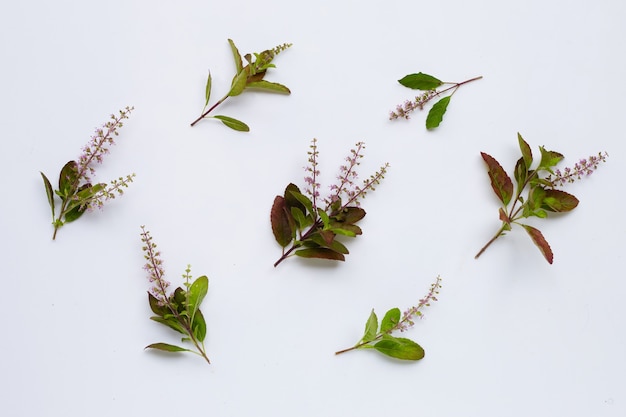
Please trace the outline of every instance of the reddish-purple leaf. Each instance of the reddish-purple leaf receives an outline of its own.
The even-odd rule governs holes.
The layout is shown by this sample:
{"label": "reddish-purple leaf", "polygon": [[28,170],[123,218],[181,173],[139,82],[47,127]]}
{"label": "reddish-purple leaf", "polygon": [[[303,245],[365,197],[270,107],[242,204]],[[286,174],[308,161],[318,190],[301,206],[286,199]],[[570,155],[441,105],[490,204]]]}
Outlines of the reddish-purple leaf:
{"label": "reddish-purple leaf", "polygon": [[281,196],[276,196],[271,211],[271,226],[276,240],[282,247],[286,247],[292,240],[293,234],[293,223],[290,218],[291,214],[287,211],[285,199]]}
{"label": "reddish-purple leaf", "polygon": [[537,229],[527,225],[522,225],[529,235],[533,241],[540,250],[548,262],[551,264],[553,263],[553,254],[549,244],[545,239],[541,232]]}
{"label": "reddish-purple leaf", "polygon": [[546,210],[557,212],[567,212],[572,210],[578,206],[579,200],[574,196],[566,192],[560,190],[550,189],[545,189],[545,195],[542,201],[542,207]]}
{"label": "reddish-purple leaf", "polygon": [[495,193],[505,206],[509,204],[514,190],[512,181],[499,163],[491,156],[481,151],[481,155],[483,159],[487,164],[488,168],[488,172],[491,182],[492,187]]}
{"label": "reddish-purple leaf", "polygon": [[314,258],[327,259],[332,260],[345,261],[344,255],[327,248],[323,248],[308,248],[299,250],[294,253],[298,256],[306,258]]}

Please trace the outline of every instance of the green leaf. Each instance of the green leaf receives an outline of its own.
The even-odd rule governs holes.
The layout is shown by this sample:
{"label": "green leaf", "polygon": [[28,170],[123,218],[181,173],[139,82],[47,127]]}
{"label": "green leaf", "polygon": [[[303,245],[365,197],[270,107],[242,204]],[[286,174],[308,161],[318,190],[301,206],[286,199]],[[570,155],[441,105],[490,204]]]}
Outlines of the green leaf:
{"label": "green leaf", "polygon": [[244,90],[247,82],[248,72],[244,69],[237,74],[233,79],[231,85],[231,89],[227,95],[233,97],[241,94]]}
{"label": "green leaf", "polygon": [[52,217],[54,220],[55,214],[54,194],[52,186],[50,182],[43,172],[40,172],[41,175],[44,183],[45,188],[48,201],[51,208],[52,213]]}
{"label": "green leaf", "polygon": [[154,349],[169,352],[191,352],[191,350],[183,348],[178,346],[165,343],[155,343],[145,347],[145,349]]}
{"label": "green leaf", "polygon": [[165,305],[161,305],[157,299],[157,298],[153,296],[150,292],[148,292],[149,302],[150,307],[153,313],[157,314],[157,315],[162,317],[166,315],[166,314],[170,314],[172,313],[170,309]]}
{"label": "green leaf", "polygon": [[74,194],[78,188],[78,167],[76,161],[69,161],[62,169],[60,173],[59,180],[59,194],[62,199],[65,200]]}
{"label": "green leaf", "polygon": [[188,315],[186,307],[187,297],[186,292],[179,286],[170,297],[169,301],[179,314]]}
{"label": "green leaf", "polygon": [[366,323],[363,337],[362,337],[361,341],[365,342],[369,342],[374,341],[378,332],[378,320],[376,315],[373,309],[372,309],[371,313]]}
{"label": "green leaf", "polygon": [[415,361],[423,358],[425,354],[423,349],[420,345],[409,339],[403,338],[398,338],[388,335],[384,335],[382,340],[373,345],[375,349],[384,354],[391,357],[403,360],[411,360]]}
{"label": "green leaf", "polygon": [[550,172],[552,172],[551,168],[555,166],[563,159],[563,155],[557,152],[553,151],[548,151],[544,149],[541,145],[539,148],[541,153],[541,160],[538,169],[542,168]]}
{"label": "green leaf", "polygon": [[338,234],[350,237],[355,237],[362,234],[362,231],[360,227],[352,224],[333,223],[331,228],[329,230],[337,234]]}
{"label": "green leaf", "polygon": [[290,212],[287,209],[285,199],[281,196],[276,196],[271,211],[271,226],[275,239],[282,247],[286,247],[293,240],[294,230],[294,219]]}
{"label": "green leaf", "polygon": [[[317,246],[329,248],[330,249],[341,254],[348,254],[349,252],[347,248],[341,243],[334,239],[334,233],[329,231],[321,231],[312,235],[306,240],[303,242],[306,246],[310,246],[317,247],[314,245],[308,245],[308,242],[314,242]],[[323,234],[327,235],[326,238]]]}
{"label": "green leaf", "polygon": [[206,336],[206,323],[203,315],[201,310],[197,310],[196,314],[194,316],[192,324],[192,330],[195,337],[198,341],[203,342]]}
{"label": "green leaf", "polygon": [[532,153],[531,149],[527,142],[522,138],[521,134],[518,133],[518,141],[519,145],[522,155],[523,158],[527,168],[529,169],[532,165],[533,160]]}
{"label": "green leaf", "polygon": [[106,188],[107,184],[103,183],[99,183],[93,186],[89,184],[83,184],[78,190],[68,205],[67,204],[66,210],[70,210],[77,206],[86,206],[92,198],[93,198],[99,193]]}
{"label": "green leaf", "polygon": [[83,205],[82,208],[80,204],[72,204],[70,205],[74,207],[73,208],[66,212],[63,217],[65,222],[67,223],[75,221],[83,215],[87,208],[87,207]]}
{"label": "green leaf", "polygon": [[287,87],[283,85],[278,83],[261,80],[262,81],[248,82],[247,87],[250,88],[254,88],[266,90],[274,92],[289,94],[291,93]]}
{"label": "green leaf", "polygon": [[579,200],[574,196],[566,192],[559,190],[551,189],[547,189],[544,196],[541,207],[546,210],[554,212],[567,212],[572,210],[578,206]]}
{"label": "green leaf", "polygon": [[307,197],[301,193],[297,191],[290,191],[291,195],[306,208],[307,212],[311,214],[315,214],[316,213],[313,209],[313,204],[311,200]]}
{"label": "green leaf", "polygon": [[187,295],[187,310],[189,315],[192,322],[197,311],[199,311],[199,307],[207,293],[208,292],[209,282],[207,277],[203,275],[197,278],[191,285],[188,290]]}
{"label": "green leaf", "polygon": [[237,131],[248,132],[250,129],[246,124],[236,119],[229,117],[221,115],[216,115],[211,117],[221,120],[220,121],[228,127],[232,129]]}
{"label": "green leaf", "polygon": [[528,225],[521,225],[525,229],[535,244],[539,249],[547,261],[551,264],[553,263],[553,253],[548,243],[545,239],[541,232],[537,229]]}
{"label": "green leaf", "polygon": [[434,77],[430,75],[420,72],[416,74],[410,74],[397,81],[404,86],[413,89],[424,90],[431,90],[435,89],[443,84],[443,82]]}
{"label": "green leaf", "polygon": [[236,72],[239,73],[242,71],[242,61],[241,56],[237,48],[234,43],[231,39],[228,39],[229,45],[230,45],[234,60],[236,68]]}
{"label": "green leaf", "polygon": [[491,180],[492,187],[496,195],[505,206],[510,202],[513,192],[513,185],[510,178],[498,162],[491,156],[481,151],[481,155],[488,167],[488,174]]}
{"label": "green leaf", "polygon": [[321,208],[317,208],[317,212],[319,216],[323,223],[324,228],[327,229],[329,226],[330,228],[330,218],[326,212],[322,209]]}
{"label": "green leaf", "polygon": [[439,126],[447,109],[451,96],[446,96],[435,103],[428,113],[426,121],[426,125],[427,129],[433,129]]}
{"label": "green leaf", "polygon": [[154,321],[165,325],[178,332],[182,334],[187,334],[186,330],[185,329],[179,322],[175,317],[164,318],[164,317],[157,316],[153,316],[149,318]]}
{"label": "green leaf", "polygon": [[381,333],[388,333],[396,327],[399,322],[401,317],[401,313],[399,308],[393,308],[387,311],[381,323],[381,327],[380,329]]}
{"label": "green leaf", "polygon": [[297,228],[300,230],[304,228],[311,223],[313,222],[309,221],[308,217],[304,215],[303,211],[300,208],[296,207],[291,207],[290,212],[297,225]]}
{"label": "green leaf", "polygon": [[295,252],[296,255],[301,257],[308,258],[315,258],[332,260],[345,261],[345,256],[342,254],[328,248],[319,247],[321,248],[311,248],[301,249]]}
{"label": "green leaf", "polygon": [[208,104],[210,99],[212,79],[210,71],[209,72],[205,89],[205,109]]}

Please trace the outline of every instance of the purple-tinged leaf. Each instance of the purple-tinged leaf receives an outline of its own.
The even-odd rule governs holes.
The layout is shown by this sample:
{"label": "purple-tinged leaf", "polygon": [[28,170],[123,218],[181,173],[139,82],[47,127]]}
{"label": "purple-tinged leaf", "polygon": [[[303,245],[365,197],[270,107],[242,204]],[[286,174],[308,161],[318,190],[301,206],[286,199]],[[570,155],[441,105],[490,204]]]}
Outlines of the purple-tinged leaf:
{"label": "purple-tinged leaf", "polygon": [[78,178],[78,167],[76,161],[69,161],[62,169],[59,176],[59,187],[58,192],[60,197],[64,200],[71,196],[75,193],[78,188],[79,179]]}
{"label": "purple-tinged leaf", "polygon": [[344,255],[349,253],[348,249],[343,244],[333,238],[336,236],[331,232],[329,232],[327,237],[333,236],[331,241],[327,241],[323,234],[327,234],[326,231],[320,231],[319,233],[315,233],[303,242],[305,246],[313,248],[321,247],[325,247],[330,249],[336,252]]}
{"label": "purple-tinged leaf", "polygon": [[407,75],[398,81],[401,84],[406,87],[413,89],[423,90],[424,91],[429,90],[433,90],[442,85],[444,83],[436,78],[430,75],[419,72],[419,73]]}
{"label": "purple-tinged leaf", "polygon": [[435,103],[432,107],[428,113],[426,120],[426,129],[433,129],[438,127],[442,121],[443,117],[447,110],[447,108],[451,99],[451,96],[446,96]]}
{"label": "purple-tinged leaf", "polygon": [[553,254],[549,244],[545,239],[541,232],[537,229],[531,226],[527,225],[522,225],[529,235],[535,244],[539,249],[542,253],[547,261],[551,264],[553,263]]}
{"label": "purple-tinged leaf", "polygon": [[510,223],[511,221],[508,216],[505,212],[503,208],[500,208],[499,211],[499,219],[504,222],[506,223]]}
{"label": "purple-tinged leaf", "polygon": [[153,313],[157,314],[157,315],[162,317],[166,315],[167,314],[172,314],[171,310],[165,305],[161,305],[157,299],[157,298],[153,296],[150,292],[148,292],[149,302],[150,307]]}
{"label": "purple-tinged leaf", "polygon": [[521,134],[518,133],[518,140],[520,149],[527,169],[529,169],[532,165],[533,160],[532,153],[531,149],[527,142],[522,138]]}
{"label": "purple-tinged leaf", "polygon": [[518,185],[518,189],[524,186],[524,184],[528,176],[528,169],[524,158],[522,157],[516,162],[514,173],[514,177]]}
{"label": "purple-tinged leaf", "polygon": [[339,222],[344,222],[350,224],[354,224],[364,218],[366,214],[365,210],[359,207],[347,207],[342,209],[339,213],[335,214],[332,218]]}
{"label": "purple-tinged leaf", "polygon": [[301,194],[300,190],[295,184],[291,183],[286,187],[283,197],[288,208],[295,207],[299,208],[303,214],[306,213],[306,207],[296,198],[294,196],[293,192]]}
{"label": "purple-tinged leaf", "polygon": [[330,249],[321,247],[319,248],[311,248],[301,249],[295,252],[296,255],[301,257],[308,258],[315,258],[333,260],[341,261],[345,261],[345,256],[342,254]]}
{"label": "purple-tinged leaf", "polygon": [[556,212],[567,212],[572,210],[578,206],[579,200],[574,196],[566,192],[560,190],[552,189],[545,189],[545,195],[543,199],[541,207],[546,210]]}
{"label": "purple-tinged leaf", "polygon": [[291,214],[287,210],[285,199],[280,196],[276,196],[271,211],[271,226],[275,238],[281,247],[287,247],[292,240],[294,231],[293,226],[293,220],[290,218]]}
{"label": "purple-tinged leaf", "polygon": [[191,352],[191,350],[183,348],[178,346],[165,343],[156,343],[148,345],[144,348],[147,349],[154,349],[169,352]]}
{"label": "purple-tinged leaf", "polygon": [[496,195],[505,206],[510,202],[513,192],[513,183],[508,175],[497,161],[489,155],[481,151],[481,155],[488,167],[488,174],[491,180],[492,187]]}
{"label": "purple-tinged leaf", "polygon": [[422,359],[425,355],[423,348],[418,344],[411,340],[406,338],[399,338],[388,335],[385,335],[381,341],[377,342],[374,346],[375,349],[384,354],[391,357],[403,360],[412,360],[414,361]]}

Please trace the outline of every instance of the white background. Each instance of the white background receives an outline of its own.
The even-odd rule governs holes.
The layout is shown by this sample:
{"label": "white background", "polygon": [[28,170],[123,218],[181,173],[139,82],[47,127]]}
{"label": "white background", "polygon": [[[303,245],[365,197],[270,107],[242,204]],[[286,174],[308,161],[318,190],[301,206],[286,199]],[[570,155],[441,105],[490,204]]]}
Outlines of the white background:
{"label": "white background", "polygon": [[[0,403],[6,416],[208,415],[213,416],[374,416],[392,414],[438,416],[626,416],[626,322],[623,202],[624,132],[626,6],[620,1],[360,1],[56,1],[5,2],[0,18],[0,107],[3,147],[0,155],[2,320],[0,360]],[[323,187],[331,184],[343,159],[357,140],[368,144],[359,172],[364,179],[386,162],[392,164],[386,180],[364,202],[363,236],[346,243],[351,252],[344,264],[291,258],[274,269],[280,250],[271,233],[269,213],[273,199],[290,181],[302,186],[308,147],[312,138],[318,138]],[[516,134],[521,132],[537,156],[539,144],[564,154],[563,167],[603,150],[611,155],[593,176],[565,188],[582,201],[573,213],[532,223],[543,231],[556,255],[550,266],[520,228],[494,243],[478,261],[473,256],[498,228],[497,205],[479,151],[490,153],[510,172],[519,155]],[[138,176],[125,196],[61,229],[54,243],[40,170],[55,180],[66,161],[77,158],[95,129],[126,104],[136,107],[95,179],[103,182],[134,171]],[[188,262],[194,275],[209,275],[211,289],[201,308],[207,319],[210,366],[194,355],[166,355],[142,350],[149,342],[177,342],[177,334],[149,320],[139,225],[146,225],[161,250],[168,278],[177,285]],[[227,40],[232,37],[243,55],[292,41],[294,47],[280,54],[266,79],[288,85],[292,96],[247,92],[226,102],[219,112],[249,123],[251,133],[237,133],[212,120],[189,126],[202,107],[207,70],[213,74],[214,100],[226,93],[235,70]],[[444,280],[439,299],[405,336],[420,342],[427,356],[416,364],[396,361],[370,351],[332,354],[357,342],[372,307],[381,315],[389,308],[414,306],[439,274]],[[450,82],[485,76],[455,93],[440,129],[430,132],[424,128],[425,111],[408,120],[388,121],[387,112],[415,93],[396,83],[403,75],[421,71]]]}

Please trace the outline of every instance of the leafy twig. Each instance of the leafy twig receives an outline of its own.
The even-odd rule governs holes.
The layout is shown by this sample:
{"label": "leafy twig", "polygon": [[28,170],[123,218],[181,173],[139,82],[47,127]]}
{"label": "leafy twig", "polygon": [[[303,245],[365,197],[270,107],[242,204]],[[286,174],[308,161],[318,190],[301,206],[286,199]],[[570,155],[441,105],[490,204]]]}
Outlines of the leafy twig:
{"label": "leafy twig", "polygon": [[147,262],[143,268],[149,273],[149,281],[153,284],[147,295],[150,307],[155,316],[150,317],[150,319],[167,326],[183,335],[182,342],[191,342],[196,350],[189,349],[166,343],[155,343],[148,345],[145,349],[154,349],[169,352],[191,352],[203,357],[210,364],[209,359],[205,352],[204,341],[206,334],[206,323],[203,315],[199,307],[208,291],[208,278],[204,275],[191,282],[190,267],[189,264],[183,275],[185,288],[179,287],[173,292],[168,295],[169,282],[164,279],[164,271],[162,267],[162,262],[157,246],[153,241],[149,231],[142,225],[141,240],[143,244],[144,257]]}
{"label": "leafy twig", "polygon": [[437,301],[437,296],[441,287],[441,278],[437,277],[436,281],[432,284],[428,293],[423,299],[419,300],[418,304],[408,309],[401,316],[400,309],[394,308],[387,311],[379,326],[378,319],[373,309],[366,323],[364,334],[360,341],[352,347],[335,352],[336,355],[359,349],[374,349],[381,353],[398,359],[409,360],[421,360],[424,356],[424,350],[420,345],[410,339],[391,336],[392,332],[397,331],[404,332],[414,325],[414,317],[422,318],[422,307],[429,306],[431,301]]}
{"label": "leafy twig", "polygon": [[[472,78],[462,82],[444,82],[430,75],[419,72],[416,74],[410,74],[397,81],[408,88],[425,91],[423,94],[416,96],[414,100],[407,100],[401,105],[396,106],[395,111],[390,112],[389,120],[393,120],[401,118],[410,119],[410,113],[417,109],[422,110],[427,103],[438,97],[443,97],[433,105],[428,114],[426,121],[426,125],[427,129],[433,129],[439,126],[443,119],[452,96],[462,85],[481,79],[482,76]],[[449,95],[444,96],[447,92]]]}
{"label": "leafy twig", "polygon": [[[64,224],[74,221],[81,217],[85,211],[92,210],[97,207],[101,209],[105,201],[122,195],[135,176],[134,173],[111,181],[109,185],[102,183],[92,185],[90,176],[95,174],[94,164],[102,162],[104,155],[109,153],[108,147],[114,144],[114,137],[118,135],[117,130],[123,126],[123,122],[134,108],[128,107],[119,111],[119,116],[111,115],[111,120],[98,129],[87,145],[83,148],[83,152],[77,161],[70,161],[62,168],[59,176],[58,189],[54,190],[49,180],[42,171],[41,173],[52,214],[52,223],[54,227],[53,240],[55,239],[58,231]],[[61,199],[58,217],[55,218],[55,195]]]}
{"label": "leafy twig", "polygon": [[[384,165],[359,186],[355,182],[358,176],[356,170],[365,148],[364,142],[358,142],[347,158],[347,165],[341,166],[337,184],[331,186],[331,195],[323,200],[323,208],[318,206],[319,201],[318,164],[317,140],[313,139],[310,147],[308,172],[305,181],[308,185],[304,192],[309,196],[304,195],[296,185],[290,183],[286,188],[283,196],[276,196],[271,211],[271,225],[276,240],[283,249],[282,256],[274,263],[275,267],[292,254],[302,257],[344,261],[349,249],[336,239],[337,235],[352,237],[362,234],[361,228],[355,224],[367,214],[360,206],[360,199],[364,198],[369,191],[373,191],[386,174],[389,164]],[[291,244],[290,248],[286,249]]]}
{"label": "leafy twig", "polygon": [[[500,229],[475,256],[476,259],[496,240],[510,230],[512,225],[516,224],[524,228],[549,263],[553,264],[553,251],[541,232],[530,225],[518,222],[522,219],[531,217],[546,218],[549,212],[567,212],[576,208],[580,201],[574,196],[556,188],[591,174],[598,166],[600,162],[604,162],[608,154],[603,153],[581,160],[572,168],[565,168],[563,172],[553,169],[563,158],[562,154],[539,147],[541,158],[536,168],[532,169],[533,159],[530,147],[518,132],[518,141],[522,156],[516,163],[514,173],[515,185],[499,163],[491,156],[483,152],[480,154],[487,165],[492,188],[502,205],[499,211],[499,218],[502,222]],[[528,189],[526,199],[521,195]]]}
{"label": "leafy twig", "polygon": [[249,53],[244,56],[248,64],[243,67],[242,58],[237,48],[232,40],[228,39],[235,63],[236,73],[231,83],[231,87],[228,93],[206,110],[210,100],[212,84],[212,79],[210,71],[205,88],[205,104],[199,117],[191,123],[192,127],[204,118],[212,118],[217,119],[230,128],[239,131],[249,131],[249,127],[244,123],[234,118],[222,115],[208,116],[212,111],[230,97],[239,95],[249,88],[254,89],[258,89],[277,93],[290,94],[290,90],[285,86],[281,84],[264,80],[266,72],[269,68],[276,68],[272,62],[275,56],[292,45],[286,43],[260,53],[254,53],[254,61]]}

